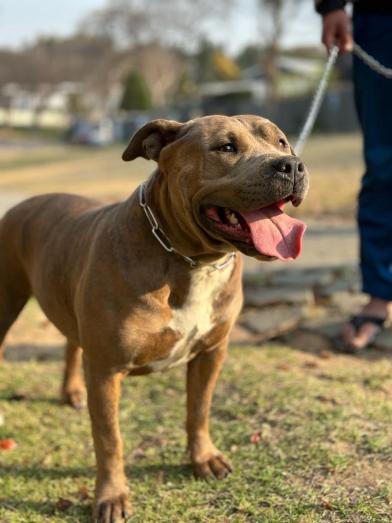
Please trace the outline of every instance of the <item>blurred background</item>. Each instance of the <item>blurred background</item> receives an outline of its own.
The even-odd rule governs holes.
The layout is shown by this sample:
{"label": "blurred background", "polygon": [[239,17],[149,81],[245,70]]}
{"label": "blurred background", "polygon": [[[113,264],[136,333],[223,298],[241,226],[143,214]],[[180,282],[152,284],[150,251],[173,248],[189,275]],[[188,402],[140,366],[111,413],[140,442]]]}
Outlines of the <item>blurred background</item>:
{"label": "blurred background", "polygon": [[[0,214],[12,203],[27,195],[55,190],[74,191],[108,200],[126,196],[153,167],[143,160],[131,166],[122,164],[120,157],[121,148],[137,128],[152,118],[165,117],[183,121],[201,115],[218,113],[230,115],[244,113],[258,114],[272,118],[293,140],[299,131],[327,57],[320,43],[320,17],[314,12],[312,0],[106,0],[52,1],[26,0],[15,2],[0,0],[0,190]],[[351,73],[351,55],[345,55],[338,62],[312,138],[307,147],[304,157],[312,171],[313,192],[301,211],[314,216],[338,215],[347,218],[353,218],[355,196],[361,171],[360,148],[352,98]],[[331,184],[340,190],[326,190]]]}

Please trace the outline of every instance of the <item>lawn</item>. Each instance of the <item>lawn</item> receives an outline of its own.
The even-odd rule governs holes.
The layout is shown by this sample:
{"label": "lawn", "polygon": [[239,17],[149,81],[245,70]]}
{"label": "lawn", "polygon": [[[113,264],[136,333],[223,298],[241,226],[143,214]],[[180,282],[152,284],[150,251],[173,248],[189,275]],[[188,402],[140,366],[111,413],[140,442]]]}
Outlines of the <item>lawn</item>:
{"label": "lawn", "polygon": [[[213,401],[212,431],[218,446],[231,456],[236,471],[227,480],[208,483],[194,480],[184,452],[184,370],[125,380],[120,416],[125,445],[126,464],[135,512],[132,521],[143,523],[227,522],[310,523],[344,522],[377,523],[391,521],[392,482],[391,418],[392,410],[392,364],[388,358],[370,362],[345,356],[333,356],[325,359],[277,345],[231,349]],[[0,429],[0,437],[16,439],[18,446],[15,450],[0,452],[0,521],[5,523],[78,522],[89,521],[90,499],[93,490],[94,460],[87,413],[62,406],[57,400],[62,367],[58,361],[7,363],[0,370],[0,407],[6,422]]]}

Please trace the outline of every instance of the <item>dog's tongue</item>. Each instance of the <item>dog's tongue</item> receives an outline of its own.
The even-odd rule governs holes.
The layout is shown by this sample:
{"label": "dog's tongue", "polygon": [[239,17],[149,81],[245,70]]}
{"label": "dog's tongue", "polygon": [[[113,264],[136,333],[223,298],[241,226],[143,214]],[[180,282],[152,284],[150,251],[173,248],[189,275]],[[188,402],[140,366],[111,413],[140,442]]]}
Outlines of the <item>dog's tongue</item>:
{"label": "dog's tongue", "polygon": [[267,207],[251,212],[240,212],[241,215],[247,223],[250,229],[253,242],[257,250],[262,254],[284,260],[289,260],[297,258],[301,251],[302,241],[306,226],[302,221],[290,217],[281,210],[279,205],[276,203]]}

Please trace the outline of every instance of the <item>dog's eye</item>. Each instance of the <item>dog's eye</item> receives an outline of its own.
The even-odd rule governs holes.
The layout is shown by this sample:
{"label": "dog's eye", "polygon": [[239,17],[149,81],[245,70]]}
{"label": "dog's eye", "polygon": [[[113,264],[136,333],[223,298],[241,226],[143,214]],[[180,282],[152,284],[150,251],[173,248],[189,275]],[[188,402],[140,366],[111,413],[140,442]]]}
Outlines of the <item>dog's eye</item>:
{"label": "dog's eye", "polygon": [[280,147],[284,149],[285,148],[289,145],[288,144],[282,137],[281,139],[280,137],[279,142]]}
{"label": "dog's eye", "polygon": [[235,153],[237,152],[236,149],[235,145],[232,143],[227,143],[223,145],[216,148],[216,151],[222,152]]}

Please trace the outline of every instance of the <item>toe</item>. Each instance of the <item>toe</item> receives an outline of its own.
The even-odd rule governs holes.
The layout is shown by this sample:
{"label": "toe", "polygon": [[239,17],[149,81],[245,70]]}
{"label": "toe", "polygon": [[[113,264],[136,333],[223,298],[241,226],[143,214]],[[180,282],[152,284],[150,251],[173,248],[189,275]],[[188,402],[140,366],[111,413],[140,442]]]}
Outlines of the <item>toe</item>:
{"label": "toe", "polygon": [[110,523],[111,515],[111,506],[109,502],[102,502],[98,507],[98,515],[96,519],[96,523]]}
{"label": "toe", "polygon": [[356,333],[354,327],[349,323],[348,323],[343,326],[341,333],[341,337],[344,343],[349,346],[353,346],[353,342],[355,339]]}
{"label": "toe", "polygon": [[362,349],[371,343],[374,339],[379,330],[379,327],[371,323],[367,323],[362,326],[352,342],[353,346],[358,349]]}
{"label": "toe", "polygon": [[74,389],[69,391],[64,391],[63,396],[64,403],[73,407],[74,408],[79,410],[84,408],[86,405],[86,393],[84,389]]}
{"label": "toe", "polygon": [[232,468],[228,460],[224,456],[219,454],[211,457],[207,460],[203,462],[199,463],[194,463],[193,467],[196,477],[207,480],[216,479],[223,479],[232,472]]}
{"label": "toe", "polygon": [[95,519],[95,523],[121,523],[125,522],[132,512],[129,502],[127,500],[126,496],[120,496],[114,499],[106,500],[99,502],[96,511],[97,515]]}
{"label": "toe", "polygon": [[208,461],[200,463],[194,463],[193,466],[193,470],[196,477],[200,479],[209,480],[214,479],[214,475],[209,465]]}
{"label": "toe", "polygon": [[209,463],[210,467],[213,472],[214,476],[218,479],[224,479],[232,470],[232,469],[228,461],[225,457],[220,455],[212,458]]}

